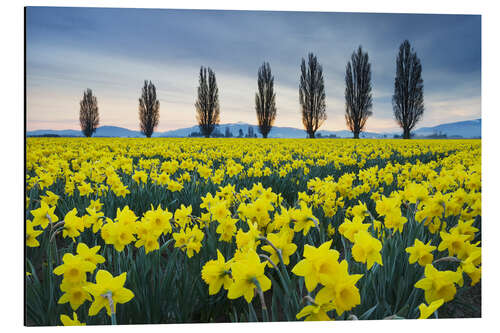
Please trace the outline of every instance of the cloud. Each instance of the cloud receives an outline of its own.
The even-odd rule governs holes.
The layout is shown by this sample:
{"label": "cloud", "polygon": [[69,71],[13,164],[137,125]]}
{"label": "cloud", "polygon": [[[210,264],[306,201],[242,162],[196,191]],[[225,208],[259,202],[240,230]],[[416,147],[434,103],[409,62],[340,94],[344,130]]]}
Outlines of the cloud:
{"label": "cloud", "polygon": [[300,60],[314,51],[323,67],[327,100],[327,120],[321,129],[338,130],[346,128],[344,117],[344,76],[346,63],[359,44],[368,52],[372,66],[373,104],[374,115],[367,121],[367,130],[380,131],[398,130],[392,118],[392,98],[396,57],[399,45],[405,38],[409,39],[422,60],[426,111],[422,124],[428,126],[454,120],[458,117],[471,119],[480,116],[481,67],[480,16],[280,12],[234,11],[164,10],[29,7],[27,19],[27,120],[29,129],[51,125],[54,129],[78,127],[78,103],[85,88],[92,88],[98,98],[102,125],[114,125],[137,129],[138,100],[144,79],[150,80],[156,85],[161,107],[159,131],[195,125],[195,100],[200,66],[209,66],[215,70],[220,93],[221,123],[243,121],[256,124],[254,104],[257,70],[264,60],[270,62],[275,81],[278,115],[275,125],[302,127],[298,94]]}
{"label": "cloud", "polygon": [[445,115],[444,122],[453,122],[481,118],[481,98],[460,99],[454,98],[452,99],[446,99],[433,101],[426,103],[426,111],[424,114],[424,118],[419,125],[420,127],[431,126],[439,122],[443,121],[443,115]]}

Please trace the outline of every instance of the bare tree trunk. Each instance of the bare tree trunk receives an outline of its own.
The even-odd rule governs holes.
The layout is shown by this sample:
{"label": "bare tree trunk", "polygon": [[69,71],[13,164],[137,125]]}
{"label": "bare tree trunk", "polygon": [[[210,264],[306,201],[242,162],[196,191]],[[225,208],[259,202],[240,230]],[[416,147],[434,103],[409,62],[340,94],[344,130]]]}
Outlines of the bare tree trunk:
{"label": "bare tree trunk", "polygon": [[410,130],[408,128],[404,128],[403,139],[410,139]]}

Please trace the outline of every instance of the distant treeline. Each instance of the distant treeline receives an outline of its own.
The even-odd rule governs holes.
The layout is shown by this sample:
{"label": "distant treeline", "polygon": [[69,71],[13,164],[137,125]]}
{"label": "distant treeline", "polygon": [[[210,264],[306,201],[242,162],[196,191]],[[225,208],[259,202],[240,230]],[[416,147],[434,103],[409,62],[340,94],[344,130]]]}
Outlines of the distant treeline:
{"label": "distant treeline", "polygon": [[[226,127],[224,135],[218,128],[217,125],[215,129],[211,134],[211,137],[220,138],[230,138],[234,137],[239,138],[257,138],[257,134],[254,131],[253,127],[249,126],[245,135],[243,131],[240,127],[238,134],[238,136],[234,136],[229,128],[230,127]],[[205,135],[201,132],[192,132],[187,136],[190,137],[204,137]]]}
{"label": "distant treeline", "polygon": [[[27,135],[27,137],[62,137],[61,135],[55,134],[43,134],[39,135]],[[77,137],[75,136],[63,136],[66,137]]]}
{"label": "distant treeline", "polygon": [[[432,133],[434,134],[422,135],[411,135],[411,138],[418,139],[464,139],[464,137],[459,135],[454,135],[448,136],[447,134],[441,133]],[[392,137],[395,138],[402,138],[402,136],[396,134]],[[479,139],[482,137],[475,137],[472,139]]]}

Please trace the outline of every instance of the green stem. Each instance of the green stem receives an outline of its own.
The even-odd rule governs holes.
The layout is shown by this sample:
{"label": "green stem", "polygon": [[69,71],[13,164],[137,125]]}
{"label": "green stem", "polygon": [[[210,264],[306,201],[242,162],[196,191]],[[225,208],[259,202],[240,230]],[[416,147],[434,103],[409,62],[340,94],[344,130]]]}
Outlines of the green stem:
{"label": "green stem", "polygon": [[[52,291],[53,289],[54,280],[53,277],[53,268],[54,270],[53,263],[52,245],[49,241],[48,252],[48,259],[47,257],[48,270],[49,290]],[[50,299],[48,307],[50,308],[51,307],[54,300],[53,301],[53,296],[51,296]]]}
{"label": "green stem", "polygon": [[[274,250],[277,254],[280,262],[281,269],[277,269],[279,268],[273,263],[269,257],[262,255],[260,256],[262,256],[270,262],[277,271],[284,287],[285,287],[287,294],[289,294],[289,289],[291,282],[290,278],[283,260],[281,249],[279,249],[270,241],[265,237],[262,236],[258,238],[268,243]],[[286,280],[285,281],[284,276],[286,276]]]}
{"label": "green stem", "polygon": [[165,249],[167,248],[169,244],[173,242],[175,240],[172,238],[170,239],[163,244],[160,248],[159,253],[160,253]]}
{"label": "green stem", "polygon": [[274,250],[277,254],[280,261],[280,263],[283,267],[285,266],[284,263],[282,255],[281,250],[277,248],[274,244],[265,237],[262,236],[257,239],[262,240],[268,243]]}
{"label": "green stem", "polygon": [[117,325],[115,309],[111,291],[109,291],[102,295],[101,296],[107,299],[109,303],[110,310],[111,324],[113,325]]}
{"label": "green stem", "polygon": [[257,292],[259,296],[261,304],[263,320],[265,322],[269,322],[269,316],[263,293],[261,288],[260,285],[260,284],[256,278],[252,278],[252,281],[255,285],[257,289]]}
{"label": "green stem", "polygon": [[121,272],[121,253],[123,252],[118,252],[117,260],[118,266],[118,274],[121,274],[122,270]]}

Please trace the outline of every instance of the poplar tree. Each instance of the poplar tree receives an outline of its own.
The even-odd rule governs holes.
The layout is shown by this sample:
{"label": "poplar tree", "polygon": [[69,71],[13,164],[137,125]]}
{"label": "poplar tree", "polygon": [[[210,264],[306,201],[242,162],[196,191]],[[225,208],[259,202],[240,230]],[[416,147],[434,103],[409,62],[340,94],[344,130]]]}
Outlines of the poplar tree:
{"label": "poplar tree", "polygon": [[301,107],[302,117],[302,121],[309,138],[315,138],[315,133],[326,119],[326,96],[324,86],[324,81],[322,67],[318,62],[317,58],[313,53],[309,53],[307,66],[304,59],[302,59],[301,68],[301,73],[299,89],[299,100]]}
{"label": "poplar tree", "polygon": [[400,46],[398,55],[396,61],[396,74],[394,88],[394,93],[392,101],[394,116],[398,124],[403,130],[403,139],[410,139],[412,131],[417,123],[422,118],[424,111],[423,80],[421,75],[422,69],[420,60],[412,49],[408,40],[405,40]]}
{"label": "poplar tree", "polygon": [[156,89],[154,85],[151,81],[144,81],[144,85],[142,89],[142,94],[139,100],[139,113],[140,127],[141,131],[146,137],[150,138],[155,130],[159,123],[159,114],[160,104],[156,94]]}
{"label": "poplar tree", "polygon": [[207,138],[211,135],[216,126],[220,121],[220,112],[218,95],[218,91],[215,74],[211,68],[204,68],[203,65],[200,69],[199,78],[199,83],[197,100],[195,104],[196,110],[196,116],[201,133]]}
{"label": "poplar tree", "polygon": [[274,91],[274,78],[271,73],[271,69],[269,63],[265,62],[258,70],[258,91],[255,96],[255,106],[259,131],[265,139],[271,130],[276,117],[277,110],[275,101],[276,95]]}
{"label": "poplar tree", "polygon": [[372,115],[371,70],[371,66],[368,60],[368,54],[363,52],[360,45],[357,51],[352,53],[351,60],[347,62],[345,80],[346,85],[345,92],[346,108],[345,117],[348,128],[352,131],[355,139],[359,139],[359,134],[363,131],[367,120]]}
{"label": "poplar tree", "polygon": [[91,137],[96,130],[99,124],[99,118],[97,100],[96,96],[94,96],[91,89],[86,89],[83,94],[83,98],[80,102],[80,122],[82,133],[87,137]]}

